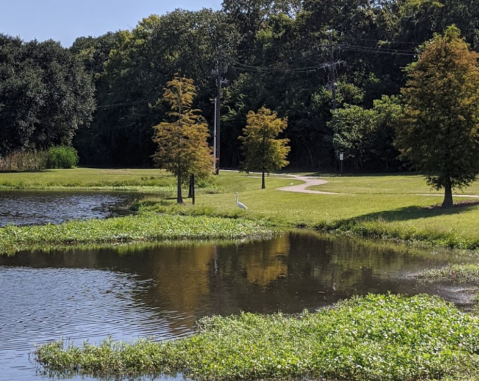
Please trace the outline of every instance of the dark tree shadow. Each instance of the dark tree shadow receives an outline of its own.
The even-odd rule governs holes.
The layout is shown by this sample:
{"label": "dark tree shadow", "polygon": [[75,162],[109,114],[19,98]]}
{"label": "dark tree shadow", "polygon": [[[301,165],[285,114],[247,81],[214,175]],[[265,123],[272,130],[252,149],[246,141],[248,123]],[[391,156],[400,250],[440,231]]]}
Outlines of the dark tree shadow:
{"label": "dark tree shadow", "polygon": [[379,220],[383,220],[387,222],[402,221],[442,216],[459,214],[461,213],[470,211],[474,209],[479,205],[479,201],[467,201],[463,202],[458,202],[453,205],[455,207],[444,209],[439,205],[435,205],[427,207],[411,206],[388,211],[377,212],[363,215],[346,220],[342,221],[354,223],[364,221]]}

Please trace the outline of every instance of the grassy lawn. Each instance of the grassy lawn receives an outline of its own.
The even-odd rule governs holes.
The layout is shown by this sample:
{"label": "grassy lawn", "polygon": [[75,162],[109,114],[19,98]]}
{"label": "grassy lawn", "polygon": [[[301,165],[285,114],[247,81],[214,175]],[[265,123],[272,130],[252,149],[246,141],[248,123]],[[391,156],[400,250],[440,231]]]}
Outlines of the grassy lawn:
{"label": "grassy lawn", "polygon": [[[234,217],[243,216],[250,219],[265,219],[283,226],[302,226],[323,230],[334,230],[338,232],[374,237],[415,241],[428,241],[441,246],[475,249],[479,247],[479,205],[470,203],[446,211],[436,207],[443,199],[435,195],[423,196],[431,193],[442,194],[431,190],[422,177],[414,175],[372,176],[324,176],[328,183],[322,186],[312,187],[320,190],[340,193],[336,195],[303,194],[278,191],[277,187],[303,183],[284,174],[269,176],[266,181],[267,189],[262,190],[259,175],[240,173],[236,171],[221,171],[220,176],[214,177],[207,186],[199,189],[196,206],[188,205],[177,207],[174,198],[175,178],[163,171],[152,169],[95,169],[81,168],[72,170],[53,170],[29,173],[0,173],[0,188],[53,188],[62,187],[96,189],[112,189],[138,191],[150,194],[140,203],[140,208],[151,209],[166,213]],[[248,211],[241,211],[235,204],[235,191],[240,193],[240,201],[248,206]],[[462,190],[463,194],[479,194],[479,181],[470,187]],[[465,203],[475,201],[467,198],[456,198],[454,202]]]}
{"label": "grassy lawn", "polygon": [[[436,191],[426,184],[424,177],[419,175],[384,175],[344,176],[333,176],[316,174],[328,182],[328,184],[310,187],[311,190],[316,190],[340,193],[359,194],[434,194],[442,196],[444,191]],[[469,187],[459,190],[455,190],[453,194],[479,195],[479,182],[475,182]]]}
{"label": "grassy lawn", "polygon": [[75,168],[66,170],[56,169],[34,172],[22,172],[0,173],[0,188],[8,189],[55,188],[93,188],[97,189],[106,188],[114,188],[130,190],[139,190],[144,188],[165,187],[173,186],[175,178],[164,171],[148,169],[105,169],[83,168]]}

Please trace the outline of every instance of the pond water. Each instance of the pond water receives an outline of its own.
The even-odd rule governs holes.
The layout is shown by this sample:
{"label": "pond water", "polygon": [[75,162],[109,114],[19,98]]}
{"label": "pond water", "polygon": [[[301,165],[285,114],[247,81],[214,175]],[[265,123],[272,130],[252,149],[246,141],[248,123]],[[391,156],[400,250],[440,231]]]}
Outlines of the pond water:
{"label": "pond water", "polygon": [[411,294],[426,292],[438,294],[463,306],[470,302],[460,290],[448,285],[426,284],[415,280],[410,274],[425,268],[441,266],[447,262],[447,256],[425,251],[298,232],[293,232],[269,240],[236,244],[183,244],[175,246],[129,246],[112,249],[35,253],[25,252],[13,257],[0,257],[0,380],[36,381],[43,379],[28,357],[35,345],[62,338],[79,343],[85,340],[96,343],[110,335],[115,339],[131,341],[137,338],[151,336],[158,340],[181,337],[192,333],[196,319],[215,314],[227,315],[245,311],[272,313],[279,311],[294,313],[307,309],[314,310],[356,294],[393,292]]}
{"label": "pond water", "polygon": [[51,223],[61,223],[68,220],[77,219],[94,219],[112,217],[125,213],[124,206],[135,196],[134,194],[116,193],[69,192],[41,191],[25,191],[0,191],[0,228],[9,224],[22,225],[33,225]]}

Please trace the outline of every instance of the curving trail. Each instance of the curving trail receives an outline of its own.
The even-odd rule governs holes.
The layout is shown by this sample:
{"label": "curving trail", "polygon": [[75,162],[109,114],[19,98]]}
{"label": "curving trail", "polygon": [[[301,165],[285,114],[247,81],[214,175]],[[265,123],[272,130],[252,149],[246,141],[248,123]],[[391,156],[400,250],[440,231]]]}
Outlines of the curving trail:
{"label": "curving trail", "polygon": [[307,188],[318,185],[323,185],[328,183],[328,181],[320,179],[313,177],[293,175],[287,175],[296,180],[304,181],[303,184],[287,186],[276,189],[280,191],[291,192],[302,193],[313,194],[334,195],[338,195],[339,193],[328,192],[309,190]]}
{"label": "curving trail", "polygon": [[[295,175],[286,175],[293,179],[303,181],[303,184],[287,186],[285,187],[276,188],[276,190],[288,192],[302,193],[311,194],[334,195],[339,195],[340,193],[317,191],[306,189],[312,186],[323,185],[327,184],[328,181],[320,179],[316,177],[312,177]],[[453,197],[462,198],[479,198],[479,195],[469,195],[463,194],[461,195],[453,195]],[[441,194],[417,194],[418,196],[431,197],[445,197]]]}

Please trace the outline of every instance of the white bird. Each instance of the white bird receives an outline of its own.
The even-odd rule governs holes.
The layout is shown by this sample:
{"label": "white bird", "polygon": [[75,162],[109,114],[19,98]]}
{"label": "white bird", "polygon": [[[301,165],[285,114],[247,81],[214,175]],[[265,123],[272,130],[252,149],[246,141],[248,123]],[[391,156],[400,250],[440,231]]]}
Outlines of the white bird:
{"label": "white bird", "polygon": [[239,208],[246,210],[248,209],[244,204],[238,201],[239,194],[237,193],[239,192],[234,193],[236,194],[236,203]]}

